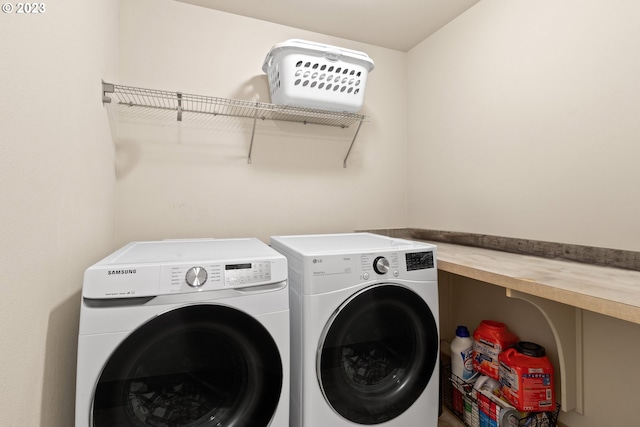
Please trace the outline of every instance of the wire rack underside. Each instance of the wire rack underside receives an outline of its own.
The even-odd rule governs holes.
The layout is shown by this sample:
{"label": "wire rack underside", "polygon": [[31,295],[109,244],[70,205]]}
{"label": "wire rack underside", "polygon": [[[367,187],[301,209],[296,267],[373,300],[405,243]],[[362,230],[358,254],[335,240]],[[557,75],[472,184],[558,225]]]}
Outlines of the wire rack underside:
{"label": "wire rack underside", "polygon": [[367,116],[350,113],[334,112],[323,110],[310,109],[276,105],[272,104],[214,97],[118,85],[103,84],[104,102],[111,102],[110,96],[114,97],[118,105],[175,111],[177,115],[178,120],[182,120],[182,112],[222,116],[241,117],[254,119],[284,121],[315,124],[345,128],[355,123],[365,121]]}

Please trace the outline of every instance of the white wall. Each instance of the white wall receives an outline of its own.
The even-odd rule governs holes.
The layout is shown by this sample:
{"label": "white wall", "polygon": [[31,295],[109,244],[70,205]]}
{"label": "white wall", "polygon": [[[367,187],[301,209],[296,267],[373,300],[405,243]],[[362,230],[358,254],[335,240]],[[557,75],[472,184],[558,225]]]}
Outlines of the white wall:
{"label": "white wall", "polygon": [[[637,188],[640,176],[637,160],[640,156],[640,33],[637,29],[640,3],[632,0],[600,1],[594,0],[536,1],[484,0],[408,53],[409,91],[409,164],[408,225],[412,227],[480,233],[640,251],[640,200]],[[635,361],[640,350],[640,326],[584,311],[584,416],[571,411],[560,418],[569,427],[595,427],[638,423],[634,402],[640,374]],[[451,338],[455,324],[464,323],[474,329],[482,318],[501,319],[525,339],[540,341],[556,353],[543,317],[524,302],[507,299],[501,289],[448,274],[448,287],[443,288],[445,327],[442,336]]]}
{"label": "white wall", "polygon": [[266,77],[261,68],[263,60],[273,45],[291,38],[300,38],[364,51],[374,60],[376,67],[369,75],[362,113],[372,117],[362,127],[345,170],[341,165],[355,131],[289,123],[258,122],[251,165],[247,163],[252,121],[244,119],[187,119],[178,124],[174,115],[123,112],[120,121],[117,154],[117,241],[122,244],[131,240],[185,237],[226,237],[255,236],[267,241],[270,235],[283,234],[350,231],[363,228],[403,227],[406,223],[406,54],[168,0],[121,1],[120,44],[121,84],[195,94],[270,102]]}
{"label": "white wall", "polygon": [[409,52],[409,226],[423,228],[480,233],[640,251],[640,199],[638,195],[640,145],[637,140],[640,133],[640,33],[637,29],[640,3],[633,0],[600,1],[596,0],[535,1],[484,0]]}
{"label": "white wall", "polygon": [[2,289],[0,306],[0,424],[7,426],[70,427],[74,421],[75,369],[80,293],[84,268],[113,250],[114,152],[107,116],[101,104],[100,79],[117,79],[118,3],[110,0],[95,1],[68,0],[46,3],[46,13],[39,15],[0,14],[0,181],[2,200],[0,207],[1,240],[0,249],[0,282]]}

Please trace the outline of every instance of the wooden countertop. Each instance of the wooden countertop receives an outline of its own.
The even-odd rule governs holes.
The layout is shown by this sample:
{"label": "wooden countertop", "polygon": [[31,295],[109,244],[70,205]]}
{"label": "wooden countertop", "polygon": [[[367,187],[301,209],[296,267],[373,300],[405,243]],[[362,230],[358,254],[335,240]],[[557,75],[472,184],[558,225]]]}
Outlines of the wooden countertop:
{"label": "wooden countertop", "polygon": [[567,261],[555,260],[446,243],[433,242],[438,246],[437,254],[438,268],[443,271],[478,280],[506,288],[635,323],[640,325],[640,272],[615,268],[596,266]]}

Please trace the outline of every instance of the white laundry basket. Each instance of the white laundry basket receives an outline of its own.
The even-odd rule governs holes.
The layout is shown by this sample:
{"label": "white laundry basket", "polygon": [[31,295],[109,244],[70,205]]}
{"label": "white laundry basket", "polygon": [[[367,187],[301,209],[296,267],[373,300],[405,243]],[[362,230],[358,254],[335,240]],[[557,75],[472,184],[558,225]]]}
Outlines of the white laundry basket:
{"label": "white laundry basket", "polygon": [[297,39],[291,39],[274,46],[265,58],[262,69],[268,76],[272,104],[354,113],[359,111],[362,107],[368,72],[373,70],[374,64],[367,54],[358,51]]}

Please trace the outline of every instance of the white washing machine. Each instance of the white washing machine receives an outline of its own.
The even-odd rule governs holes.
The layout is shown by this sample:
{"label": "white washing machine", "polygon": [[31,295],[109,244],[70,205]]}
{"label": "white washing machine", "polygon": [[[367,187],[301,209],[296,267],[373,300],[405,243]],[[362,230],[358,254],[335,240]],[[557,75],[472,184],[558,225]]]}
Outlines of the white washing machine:
{"label": "white washing machine", "polygon": [[79,330],[76,401],[76,427],[173,426],[289,427],[289,314],[286,259],[257,239],[200,239],[130,243],[85,271]]}
{"label": "white washing machine", "polygon": [[437,427],[439,407],[439,343],[436,247],[429,244],[397,239],[366,233],[296,236],[273,236],[270,245],[288,258],[291,320],[291,427],[352,427],[362,425],[381,425],[387,427]]}

